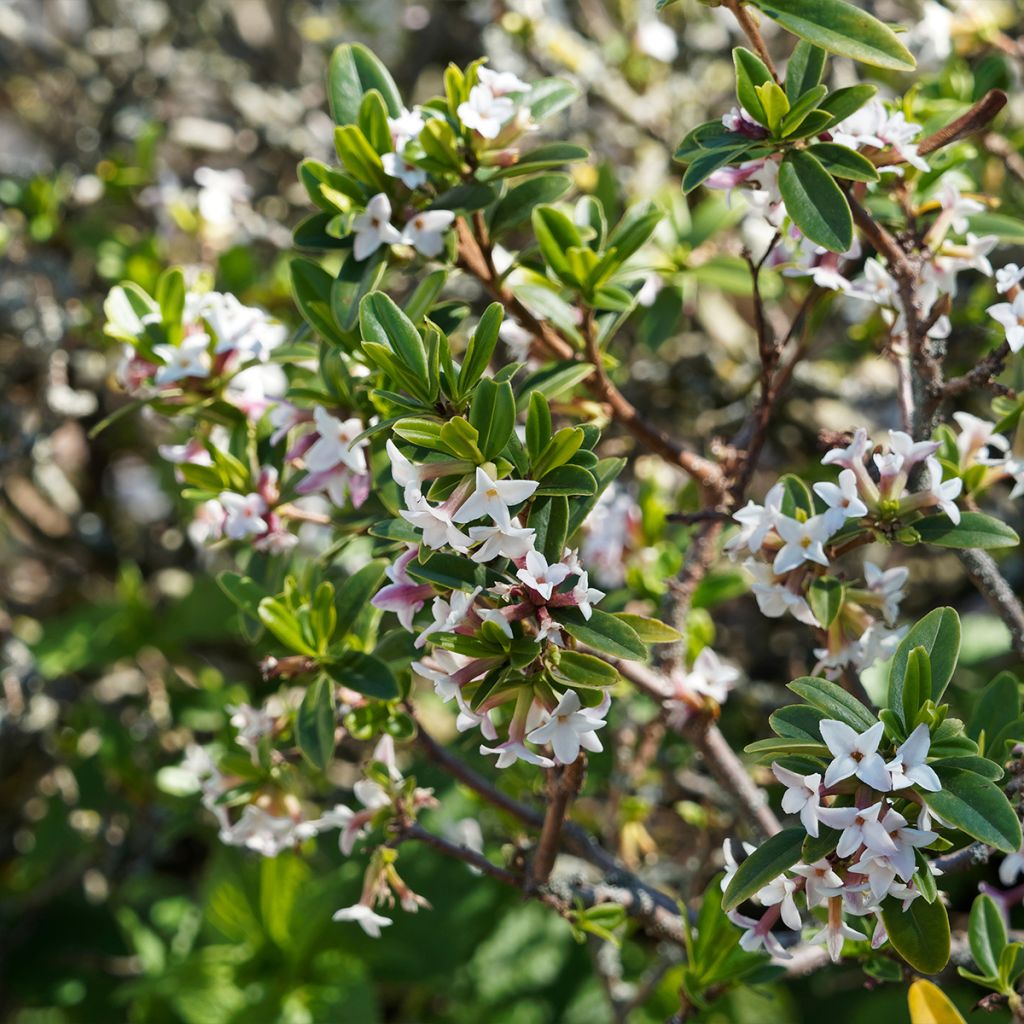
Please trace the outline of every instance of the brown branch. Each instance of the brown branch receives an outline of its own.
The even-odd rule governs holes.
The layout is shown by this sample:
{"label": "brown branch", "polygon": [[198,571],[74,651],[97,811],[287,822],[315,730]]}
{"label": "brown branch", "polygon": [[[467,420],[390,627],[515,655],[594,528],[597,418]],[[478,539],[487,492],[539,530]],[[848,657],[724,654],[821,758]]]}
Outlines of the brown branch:
{"label": "brown branch", "polygon": [[460,860],[479,871],[510,886],[519,888],[522,884],[522,876],[508,869],[495,864],[478,852],[462,844],[451,842],[423,828],[416,823],[412,822],[397,828],[397,837],[399,841],[413,840],[421,842],[446,855]]}
{"label": "brown branch", "polygon": [[[415,741],[429,758],[454,778],[475,792],[489,803],[533,829],[542,829],[545,816],[543,812],[506,794],[431,737],[420,724]],[[573,854],[597,867],[610,880],[634,893],[637,904],[657,908],[664,913],[674,913],[677,908],[676,901],[670,896],[648,885],[621,865],[612,854],[600,846],[595,838],[574,822],[565,821],[561,834],[561,841]]]}
{"label": "brown branch", "polygon": [[[688,473],[704,488],[717,494],[724,490],[724,481],[721,469],[716,463],[680,445],[664,432],[646,421],[608,378],[601,360],[597,360],[588,352],[587,359],[594,367],[594,374],[585,381],[588,388],[608,406],[613,418],[645,446]],[[464,218],[459,218],[456,223],[459,245],[459,259],[464,269],[476,277],[513,317],[535,336],[542,351],[552,358],[567,361],[577,360],[579,355],[575,347],[547,323],[535,316],[500,280],[491,270],[488,257],[478,238]]]}
{"label": "brown branch", "polygon": [[[922,140],[917,147],[919,155],[924,156],[984,129],[1004,107],[1008,98],[1006,93],[998,89],[992,89],[961,116]],[[898,165],[906,162],[905,158],[889,150],[874,152],[869,157],[875,165],[889,167]]]}
{"label": "brown branch", "polygon": [[777,84],[782,84],[764,40],[757,22],[740,0],[723,0],[722,5],[732,12],[741,28],[757,54],[767,67]]}
{"label": "brown branch", "polygon": [[[754,783],[742,762],[731,748],[719,729],[706,715],[693,715],[683,726],[673,727],[677,734],[692,742],[703,756],[711,772],[746,813],[748,822],[764,839],[781,831],[781,825],[769,805],[765,793]],[[620,673],[660,704],[675,694],[667,679],[647,666],[636,663],[608,659]]]}
{"label": "brown branch", "polygon": [[531,865],[531,881],[534,886],[541,886],[548,882],[556,859],[561,840],[562,831],[569,805],[581,788],[586,770],[586,759],[582,752],[572,764],[557,766],[548,770],[548,802],[541,833]]}

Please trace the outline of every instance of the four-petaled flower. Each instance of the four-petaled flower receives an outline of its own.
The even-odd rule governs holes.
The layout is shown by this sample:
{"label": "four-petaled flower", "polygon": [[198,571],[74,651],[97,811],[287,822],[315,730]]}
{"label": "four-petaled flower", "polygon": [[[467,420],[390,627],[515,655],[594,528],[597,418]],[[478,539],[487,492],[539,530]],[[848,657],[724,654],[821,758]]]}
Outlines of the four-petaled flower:
{"label": "four-petaled flower", "polygon": [[543,724],[528,734],[526,738],[532,743],[539,744],[549,743],[558,762],[562,764],[571,764],[576,760],[582,747],[591,751],[600,751],[604,748],[594,732],[606,724],[605,720],[595,716],[592,710],[583,708],[576,692],[568,689]]}
{"label": "four-petaled flower", "polygon": [[839,782],[854,775],[873,788],[883,792],[891,790],[891,780],[884,761],[877,751],[885,726],[880,720],[859,735],[848,725],[838,720],[824,719],[819,724],[820,733],[834,758],[825,773],[824,785],[829,788]]}
{"label": "four-petaled flower", "polygon": [[511,515],[509,506],[519,504],[530,498],[539,485],[537,481],[523,480],[493,480],[483,468],[477,466],[475,480],[475,490],[463,503],[452,517],[453,522],[462,524],[474,521],[488,515],[499,525],[506,527],[511,525]]}
{"label": "four-petaled flower", "polygon": [[824,515],[826,527],[833,532],[840,529],[847,518],[859,518],[866,515],[869,510],[859,496],[856,475],[852,469],[844,469],[839,473],[838,484],[823,481],[814,484],[814,492],[829,506]]}
{"label": "four-petaled flower", "polygon": [[780,514],[775,524],[775,528],[784,542],[783,547],[778,551],[773,564],[773,569],[776,574],[782,574],[798,567],[806,561],[813,561],[827,567],[830,561],[824,550],[824,545],[834,531],[830,526],[826,515],[816,515],[803,522]]}
{"label": "four-petaled flower", "polygon": [[535,550],[531,550],[526,557],[526,565],[518,570],[517,577],[529,587],[537,592],[545,600],[551,600],[554,588],[560,585],[570,575],[570,568],[561,562],[548,563],[543,554]]}
{"label": "four-petaled flower", "polygon": [[441,253],[444,247],[444,234],[455,219],[454,212],[443,210],[429,210],[416,213],[404,224],[405,240],[424,256],[435,257]]}
{"label": "four-petaled flower", "polygon": [[160,344],[153,346],[153,353],[162,360],[164,364],[157,367],[154,378],[156,385],[166,384],[189,378],[205,378],[209,376],[212,363],[209,351],[210,337],[202,332],[196,332],[183,339],[180,345]]}
{"label": "four-petaled flower", "polygon": [[367,202],[364,212],[357,215],[352,222],[354,237],[353,256],[358,261],[364,260],[382,245],[400,244],[405,240],[401,231],[390,223],[392,212],[390,201],[385,193],[378,193]]}
{"label": "four-petaled flower", "polygon": [[788,813],[799,814],[801,822],[809,835],[816,838],[819,834],[819,824],[818,815],[821,799],[820,793],[821,781],[820,773],[800,775],[777,764],[772,764],[771,769],[777,780],[787,788],[782,800],[782,809]]}
{"label": "four-petaled flower", "polygon": [[893,790],[903,789],[914,785],[931,792],[941,791],[941,783],[935,771],[925,763],[930,747],[930,734],[927,724],[921,723],[915,728],[907,739],[897,748],[894,758],[887,766],[891,779]]}

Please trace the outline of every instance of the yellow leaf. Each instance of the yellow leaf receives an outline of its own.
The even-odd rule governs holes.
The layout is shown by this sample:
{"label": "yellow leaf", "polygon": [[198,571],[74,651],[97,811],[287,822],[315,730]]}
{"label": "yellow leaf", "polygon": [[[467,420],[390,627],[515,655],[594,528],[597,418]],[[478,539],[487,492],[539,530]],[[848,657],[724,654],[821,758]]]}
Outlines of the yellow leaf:
{"label": "yellow leaf", "polygon": [[965,1020],[953,1004],[936,985],[924,979],[918,979],[911,984],[908,993],[908,1005],[911,1024],[966,1024]]}

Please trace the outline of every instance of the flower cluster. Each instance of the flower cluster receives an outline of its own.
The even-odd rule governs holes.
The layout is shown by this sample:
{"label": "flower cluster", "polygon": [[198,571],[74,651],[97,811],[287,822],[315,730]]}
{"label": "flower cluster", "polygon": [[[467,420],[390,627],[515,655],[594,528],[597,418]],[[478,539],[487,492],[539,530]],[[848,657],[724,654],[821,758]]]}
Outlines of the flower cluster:
{"label": "flower cluster", "polygon": [[891,431],[888,446],[877,449],[861,427],[847,446],[828,451],[821,463],[841,468],[836,482],[823,481],[813,484],[814,501],[800,482],[780,481],[767,493],[763,506],[751,501],[733,516],[741,528],[725,545],[734,558],[744,551],[751,555],[743,563],[754,579],[752,589],[762,613],[772,618],[791,613],[799,622],[828,629],[828,645],[818,651],[820,669],[835,671],[846,665],[862,668],[891,654],[902,633],[893,629],[908,573],[902,566],[886,570],[866,561],[863,586],[845,585],[841,609],[825,622],[813,610],[814,589],[833,569],[842,552],[873,532],[890,539],[923,511],[937,507],[954,525],[961,520],[956,500],[964,483],[959,477],[943,480],[943,467],[935,456],[941,442],[915,442],[904,432]]}
{"label": "flower cluster", "polygon": [[[740,945],[749,951],[762,947],[783,959],[789,955],[771,930],[780,917],[786,928],[800,932],[804,925],[797,897],[816,922],[822,923],[815,911],[825,910],[824,925],[809,941],[825,943],[832,960],[839,961],[845,939],[864,941],[865,933],[850,926],[846,918],[876,918],[870,945],[876,949],[888,938],[880,906],[890,896],[902,901],[904,909],[922,895],[920,871],[928,872],[916,852],[932,845],[939,837],[931,826],[943,824],[922,802],[919,791],[934,793],[941,790],[940,780],[928,763],[931,738],[928,725],[921,722],[888,757],[879,752],[886,726],[880,721],[860,733],[842,720],[822,719],[818,728],[832,758],[824,773],[802,774],[774,762],[771,770],[786,789],[781,803],[786,812],[798,815],[807,836],[821,844],[821,856],[809,862],[801,861],[757,891],[753,898],[768,911],[758,919],[732,910],[730,919],[745,929]],[[738,867],[729,850],[723,888],[727,888]]]}
{"label": "flower cluster", "polygon": [[[497,766],[505,767],[519,760],[542,766],[576,761],[581,749],[602,750],[594,732],[602,726],[610,698],[603,692],[597,705],[584,706],[576,690],[493,688],[471,706],[466,694],[480,693],[480,680],[502,664],[508,652],[528,661],[550,662],[556,673],[564,643],[562,624],[552,616],[552,610],[576,608],[586,622],[605,593],[592,586],[576,552],[565,548],[560,559],[550,561],[536,546],[536,531],[521,524],[539,484],[532,480],[500,478],[493,464],[478,466],[470,473],[459,459],[414,463],[389,439],[387,445],[392,477],[403,490],[404,507],[399,514],[418,534],[418,543],[410,544],[387,571],[390,582],[373,599],[374,606],[395,613],[405,629],[415,631],[414,617],[430,601],[430,621],[417,632],[416,648],[432,648],[412,667],[432,684],[443,701],[455,700],[459,708],[458,726],[461,731],[477,726],[488,743],[497,741],[496,711],[504,705],[513,704],[505,740],[493,746],[481,745],[481,752],[497,756]],[[469,556],[474,563],[507,568],[490,586],[436,593],[436,587],[413,580],[408,571],[424,550],[446,549]],[[425,482],[458,477],[446,498],[434,505],[423,492]],[[529,748],[526,743],[550,747],[554,760]]]}

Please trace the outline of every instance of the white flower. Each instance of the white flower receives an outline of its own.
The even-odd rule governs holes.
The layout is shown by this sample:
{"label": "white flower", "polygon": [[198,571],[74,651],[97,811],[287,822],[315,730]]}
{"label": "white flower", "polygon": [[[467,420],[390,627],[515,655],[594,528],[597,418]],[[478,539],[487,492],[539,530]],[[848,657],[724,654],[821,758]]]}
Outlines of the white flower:
{"label": "white flower", "polygon": [[681,681],[681,686],[692,692],[708,696],[720,704],[724,703],[729,693],[741,676],[740,670],[722,661],[714,650],[709,647],[704,647],[697,656],[691,669]]}
{"label": "white flower", "polygon": [[266,362],[272,351],[287,338],[287,328],[283,325],[272,321],[262,309],[243,305],[235,295],[213,292],[198,296],[196,315],[202,316],[213,331],[216,339],[214,355],[237,350],[245,358]]}
{"label": "white flower", "polygon": [[931,792],[941,791],[941,784],[934,770],[925,763],[930,747],[930,734],[927,724],[921,723],[912,732],[905,742],[898,747],[894,759],[886,766],[892,777],[892,790],[898,790],[914,785]]}
{"label": "white flower", "polygon": [[581,747],[593,751],[600,751],[604,748],[594,732],[606,724],[605,720],[595,717],[582,707],[576,691],[567,690],[544,724],[530,732],[526,737],[529,742],[539,744],[549,743],[558,762],[564,764],[572,764],[579,755]]}
{"label": "white flower", "polygon": [[587,621],[592,617],[592,605],[597,603],[605,596],[605,592],[590,586],[588,573],[584,571],[579,576],[578,581],[571,592],[572,597],[576,600],[577,606]]}
{"label": "white flower", "polygon": [[477,615],[482,622],[490,622],[499,628],[504,635],[511,639],[514,635],[508,619],[502,613],[500,609],[495,608],[493,609],[481,609],[477,611]]}
{"label": "white flower", "polygon": [[467,552],[472,543],[471,538],[459,530],[454,524],[451,514],[441,506],[433,506],[418,492],[407,492],[405,497],[411,509],[400,511],[400,515],[413,526],[422,530],[422,540],[429,548],[436,549],[448,544],[461,554]]}
{"label": "white flower", "polygon": [[417,107],[411,111],[404,109],[397,118],[388,117],[388,124],[395,150],[402,150],[408,142],[418,137],[426,123],[422,113]]}
{"label": "white flower", "polygon": [[364,429],[362,421],[355,417],[342,421],[331,415],[320,405],[314,408],[314,419],[319,437],[304,456],[305,468],[314,473],[325,472],[339,465],[343,465],[357,474],[366,474],[367,466],[364,450],[366,446],[365,439],[353,448],[352,443]]}
{"label": "white flower", "polygon": [[490,69],[485,66],[480,66],[477,70],[478,81],[489,88],[494,95],[499,97],[509,94],[526,92],[530,90],[530,85],[519,78],[513,72],[498,72]]}
{"label": "white flower", "polygon": [[482,563],[490,561],[499,556],[511,559],[524,558],[533,547],[536,534],[534,529],[522,527],[519,518],[512,518],[508,525],[497,524],[490,526],[476,526],[469,529],[469,535],[473,542],[482,544],[472,555],[473,560]]}
{"label": "white flower", "polygon": [[789,589],[784,585],[776,582],[769,566],[748,559],[743,563],[744,567],[756,579],[751,588],[761,613],[768,617],[777,618],[789,612],[800,622],[815,627],[819,625],[804,597]]}
{"label": "white flower", "polygon": [[454,212],[443,210],[427,210],[415,214],[405,223],[405,240],[424,256],[431,257],[439,256],[444,247],[444,234],[456,218]]}
{"label": "white flower", "polygon": [[897,283],[890,273],[875,257],[865,260],[863,277],[856,282],[851,290],[850,294],[883,307],[898,308],[900,304]]}
{"label": "white flower", "polygon": [[154,378],[156,385],[166,384],[189,378],[205,378],[209,376],[212,363],[208,349],[211,339],[205,332],[197,332],[185,337],[180,345],[160,344],[153,346],[154,354],[163,361],[163,365],[157,367]]}
{"label": "white flower", "polygon": [[514,359],[520,362],[527,362],[530,357],[532,347],[536,339],[533,333],[522,326],[515,320],[511,318],[505,318],[499,328],[499,337],[508,347]]}
{"label": "white flower", "polygon": [[809,909],[824,904],[828,899],[841,893],[843,888],[843,881],[826,858],[809,865],[800,863],[793,866],[791,870],[796,874],[806,878],[805,893]]}
{"label": "white flower", "polygon": [[842,829],[842,835],[836,848],[837,855],[842,858],[852,855],[862,844],[878,854],[896,853],[897,847],[880,820],[882,805],[880,801],[868,807],[821,808],[818,813],[820,821],[832,828]]}
{"label": "white flower", "polygon": [[[721,891],[725,891],[739,867],[739,863],[733,853],[733,844],[737,841],[727,838],[723,843],[722,848],[725,870],[720,885]],[[750,843],[742,842],[741,847],[746,857],[753,853],[756,847]]]}
{"label": "white flower", "polygon": [[741,524],[741,530],[726,543],[725,549],[731,553],[746,547],[753,553],[760,551],[767,534],[775,525],[778,518],[781,514],[781,508],[785,493],[784,484],[778,483],[766,493],[764,506],[759,505],[752,501],[748,501],[747,505],[733,514],[733,519]]}
{"label": "white flower", "polygon": [[927,492],[933,496],[935,502],[954,524],[959,524],[961,516],[960,511],[954,499],[960,495],[963,485],[963,481],[959,476],[943,482],[941,465],[936,459],[930,458],[926,461],[929,483]]}
{"label": "white flower", "polygon": [[844,469],[840,472],[838,485],[828,482],[818,482],[813,485],[813,490],[829,507],[825,515],[825,524],[830,531],[834,532],[841,528],[847,518],[859,518],[867,514],[868,509],[859,496],[856,476],[852,469]]}
{"label": "white flower", "polygon": [[353,219],[352,227],[355,237],[353,252],[354,258],[358,261],[364,260],[383,244],[390,245],[404,242],[402,233],[390,223],[392,213],[390,201],[385,193],[378,193],[369,200],[364,211]]}
{"label": "white flower", "polygon": [[840,962],[843,944],[845,939],[860,941],[864,939],[863,935],[845,923],[841,916],[834,922],[830,914],[829,923],[807,941],[812,944],[824,943],[833,962]]}
{"label": "white flower", "polygon": [[392,920],[375,912],[371,907],[362,903],[358,903],[349,907],[336,911],[331,919],[335,921],[350,921],[358,923],[367,935],[374,938],[380,938],[381,928],[391,925]]}
{"label": "white flower", "polygon": [[884,762],[877,749],[884,731],[884,724],[879,721],[861,734],[856,733],[850,726],[837,720],[823,719],[819,726],[822,737],[834,757],[825,774],[824,785],[828,788],[840,781],[854,775],[873,788],[885,792],[891,788],[891,781]]}
{"label": "white flower", "polygon": [[410,504],[410,495],[419,495],[422,478],[420,469],[402,454],[402,453],[390,438],[386,442],[386,449],[389,459],[390,468],[393,480],[404,490],[407,504]]}
{"label": "white flower", "polygon": [[406,160],[399,153],[386,153],[380,156],[384,171],[389,177],[398,178],[405,186],[411,190],[417,189],[427,181],[428,176],[425,171]]}
{"label": "white flower", "polygon": [[414,672],[433,683],[435,694],[445,703],[457,697],[460,692],[460,686],[450,678],[468,662],[464,657],[435,646],[430,655],[430,661],[413,661],[411,667]]}
{"label": "white flower", "polygon": [[933,441],[914,441],[910,435],[902,431],[892,430],[890,434],[889,448],[891,452],[901,458],[900,471],[907,473],[918,463],[929,459],[938,449],[940,443]]}
{"label": "white flower", "polygon": [[471,89],[468,100],[460,104],[457,109],[457,115],[466,127],[477,132],[486,139],[494,139],[499,135],[504,124],[512,118],[516,111],[516,104],[506,97],[496,95],[488,85],[482,82]]}
{"label": "white flower", "polygon": [[951,182],[944,182],[940,201],[942,209],[952,228],[957,234],[963,234],[967,232],[969,226],[968,215],[983,212],[985,208],[984,204],[974,198],[962,196],[956,184]]}
{"label": "white flower", "polygon": [[225,511],[224,533],[231,539],[239,540],[249,536],[265,533],[270,527],[263,517],[268,511],[267,503],[260,494],[254,492],[246,495],[226,491],[219,494],[219,500]]}
{"label": "white flower", "polygon": [[907,882],[913,877],[916,867],[913,851],[915,847],[926,847],[938,838],[937,833],[926,829],[911,827],[905,817],[893,809],[889,809],[881,819],[881,823],[896,846],[897,852],[888,856],[902,879]]}
{"label": "white flower", "polygon": [[996,285],[996,289],[999,294],[1004,294],[1019,284],[1024,278],[1024,269],[1015,264],[1011,263],[995,271]]}
{"label": "white flower", "polygon": [[482,755],[488,754],[497,755],[496,768],[506,768],[520,760],[542,767],[551,767],[555,764],[551,759],[537,754],[526,747],[523,743],[511,740],[496,747],[487,747],[481,744],[480,751]]}
{"label": "white flower", "polygon": [[987,308],[986,312],[1005,328],[1006,340],[1011,350],[1016,353],[1024,346],[1024,289],[1010,302],[1004,302],[995,304]]}
{"label": "white flower", "polygon": [[669,65],[678,54],[678,42],[675,31],[669,26],[655,18],[644,18],[638,24],[635,35],[635,42],[638,49],[646,55]]}
{"label": "white flower", "polygon": [[823,546],[835,530],[830,529],[826,515],[816,515],[803,522],[780,514],[774,527],[785,544],[778,552],[773,563],[773,571],[777,574],[782,574],[798,567],[806,561],[812,561],[828,567],[829,561]]}
{"label": "white flower", "polygon": [[[962,411],[953,412],[953,417],[961,431],[957,438],[957,446],[960,456],[961,464],[966,464],[972,457],[988,448],[993,448],[1005,453],[1009,448],[1009,442],[1004,436],[995,433],[995,423],[985,420]],[[986,456],[985,461],[977,460],[983,464],[990,464],[991,459]]]}
{"label": "white flower", "polygon": [[1024,849],[1005,857],[999,868],[999,877],[1002,884],[1008,887],[1013,885],[1016,880],[1024,871]]}
{"label": "white flower", "polygon": [[239,705],[227,705],[225,709],[231,713],[230,724],[237,730],[236,741],[251,752],[255,752],[262,737],[271,733],[276,719],[263,708],[256,708],[244,703]]}
{"label": "white flower", "polygon": [[892,623],[898,615],[900,603],[903,597],[903,588],[909,576],[909,569],[904,566],[894,567],[884,571],[867,560],[864,564],[864,574],[867,588],[882,599],[882,612],[886,622]]}
{"label": "white flower", "polygon": [[475,599],[481,591],[481,587],[477,587],[472,592],[452,591],[450,602],[441,597],[434,598],[432,605],[432,610],[434,621],[424,629],[415,642],[417,648],[423,647],[428,636],[435,632],[450,632],[463,623],[470,610]]}
{"label": "white flower", "polygon": [[781,905],[781,918],[788,928],[799,930],[802,925],[801,917],[795,902],[795,894],[798,890],[796,881],[782,873],[771,882],[756,893],[756,898],[765,906]]}
{"label": "white flower", "polygon": [[772,956],[782,959],[790,959],[791,955],[781,944],[768,927],[762,926],[761,922],[734,910],[727,912],[726,916],[735,924],[746,929],[740,939],[739,946],[747,952],[754,952],[763,947]]}
{"label": "white flower", "polygon": [[474,492],[466,499],[452,517],[454,523],[467,523],[488,515],[499,525],[509,526],[512,520],[509,506],[521,503],[530,498],[539,485],[536,481],[524,480],[494,480],[481,468],[477,466]]}
{"label": "white flower", "polygon": [[200,547],[209,542],[218,540],[223,536],[226,514],[223,506],[215,499],[209,499],[196,507],[193,519],[188,528],[188,534],[191,541],[196,547]]}
{"label": "white flower", "polygon": [[559,561],[549,565],[542,553],[532,549],[526,556],[526,565],[517,571],[517,578],[541,595],[546,601],[551,599],[554,588],[560,585],[568,576],[570,572],[569,567]]}
{"label": "white flower", "polygon": [[818,812],[821,800],[820,793],[821,775],[818,773],[802,776],[773,762],[771,769],[778,781],[784,785],[787,790],[782,799],[782,807],[785,812],[792,814],[799,814],[801,822],[809,835],[816,838],[819,834]]}
{"label": "white flower", "polygon": [[820,462],[824,465],[836,464],[842,467],[852,469],[863,468],[866,455],[873,446],[873,442],[867,437],[867,431],[863,428],[858,428],[850,444],[845,448],[835,448],[826,453]]}

